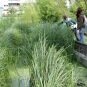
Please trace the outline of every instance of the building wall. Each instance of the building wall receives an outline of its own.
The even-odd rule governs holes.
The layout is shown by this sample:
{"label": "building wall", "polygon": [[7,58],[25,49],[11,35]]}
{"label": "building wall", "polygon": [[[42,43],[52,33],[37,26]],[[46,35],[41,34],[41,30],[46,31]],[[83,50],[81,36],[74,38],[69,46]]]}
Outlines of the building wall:
{"label": "building wall", "polygon": [[12,6],[18,10],[17,13],[18,15],[19,13],[19,6],[24,3],[34,3],[36,1],[34,0],[0,0],[0,18],[1,16],[5,17],[3,16],[8,16],[9,15],[9,11],[7,9],[10,7],[8,6]]}
{"label": "building wall", "polygon": [[[36,1],[34,0],[0,0],[0,7],[4,8],[8,8],[6,7],[9,6],[9,2],[11,6],[11,3],[13,5],[17,4],[16,3],[22,4],[23,3],[31,3]],[[14,3],[15,3],[15,4],[14,4]]]}
{"label": "building wall", "polygon": [[65,0],[65,1],[67,8],[70,8],[70,1],[69,0]]}
{"label": "building wall", "polygon": [[5,16],[6,15],[7,15],[8,10],[7,9],[11,6],[12,6],[16,9],[19,10],[19,6],[24,3],[34,3],[36,1],[34,0],[0,0],[0,16],[1,14]]}

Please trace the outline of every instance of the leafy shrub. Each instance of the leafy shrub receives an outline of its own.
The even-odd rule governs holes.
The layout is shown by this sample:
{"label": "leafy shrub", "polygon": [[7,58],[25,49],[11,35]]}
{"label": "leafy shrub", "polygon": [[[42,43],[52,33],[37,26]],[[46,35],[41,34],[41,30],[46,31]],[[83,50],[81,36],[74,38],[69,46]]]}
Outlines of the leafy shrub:
{"label": "leafy shrub", "polygon": [[75,15],[76,11],[77,8],[80,7],[81,7],[83,11],[85,14],[86,16],[87,14],[86,8],[85,1],[76,1],[75,3],[71,4],[69,11]]}
{"label": "leafy shrub", "polygon": [[[51,21],[55,22],[59,20],[60,18],[60,14],[62,13],[60,13],[58,5],[54,4],[58,2],[54,2],[53,0],[41,0],[43,1],[37,0],[37,7],[39,8],[37,8],[39,11],[38,10],[39,14],[39,15],[42,21]],[[55,9],[55,10],[54,11],[54,9]]]}
{"label": "leafy shrub", "polygon": [[77,7],[77,5],[75,4],[71,4],[69,11],[75,15]]}
{"label": "leafy shrub", "polygon": [[22,21],[30,25],[30,24],[34,23],[32,24],[39,22],[39,17],[37,12],[34,6],[35,5],[27,4],[25,5],[27,6],[23,6],[22,10],[24,11],[23,15],[20,15],[19,20],[20,21]]}

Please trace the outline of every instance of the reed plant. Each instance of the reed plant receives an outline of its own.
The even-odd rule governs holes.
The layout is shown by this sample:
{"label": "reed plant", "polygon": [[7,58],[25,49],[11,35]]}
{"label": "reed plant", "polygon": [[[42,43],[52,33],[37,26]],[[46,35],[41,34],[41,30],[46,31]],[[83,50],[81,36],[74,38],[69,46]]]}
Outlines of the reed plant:
{"label": "reed plant", "polygon": [[7,61],[7,58],[5,58],[5,50],[4,49],[0,47],[0,87],[10,87],[9,83],[10,83],[9,77],[9,73]]}
{"label": "reed plant", "polygon": [[[5,42],[2,42],[3,45],[6,47],[10,48],[11,45],[13,48],[14,46],[18,46],[22,44],[22,36],[20,33],[17,29],[14,29],[14,28],[13,29],[8,29],[3,33],[3,38],[5,40]],[[7,44],[8,43],[8,44]],[[7,45],[7,46],[6,46]]]}
{"label": "reed plant", "polygon": [[15,19],[12,15],[11,17],[2,18],[2,20],[0,22],[0,31],[1,29],[4,30],[8,28],[12,26],[11,25],[14,23]]}
{"label": "reed plant", "polygon": [[[35,44],[34,50],[32,54],[33,58],[33,63],[32,61],[33,67],[33,76],[34,80],[32,80],[34,84],[33,83],[33,87],[75,87],[75,83],[76,83],[80,75],[81,70],[78,71],[78,67],[76,70],[75,66],[68,62],[70,61],[67,60],[67,56],[68,57],[66,52],[64,48],[61,48],[57,51],[55,47],[56,46],[52,46],[48,48],[48,45],[45,39],[44,40],[40,39],[40,41]],[[74,71],[75,70],[77,71]]]}
{"label": "reed plant", "polygon": [[55,25],[52,23],[45,22],[47,23],[42,22],[44,23],[40,23],[36,25],[35,26],[30,28],[31,31],[30,36],[32,39],[32,40],[37,41],[38,41],[38,39],[40,35],[44,36],[45,35],[47,39],[47,41],[49,45],[49,46],[56,45],[56,48],[57,50],[60,49],[63,45],[66,50],[68,55],[69,54],[72,56],[74,49],[74,34],[69,27],[65,27],[65,29],[62,29],[60,26],[56,25]]}
{"label": "reed plant", "polygon": [[30,30],[30,26],[32,25],[29,25],[26,23],[22,21],[23,22],[15,22],[13,28],[15,28],[19,30],[20,32],[20,33],[24,34],[25,32],[26,35],[30,33],[31,31]]}
{"label": "reed plant", "polygon": [[5,45],[4,47],[2,45],[4,41],[5,44],[5,38],[4,40],[3,35],[5,31],[5,30],[12,26],[12,25],[14,22],[14,18],[12,17],[5,17],[7,18],[2,18],[0,22],[0,87],[10,87],[9,82],[9,73],[8,64],[8,60],[6,59],[9,59],[5,56],[6,52],[5,47],[4,49]]}
{"label": "reed plant", "polygon": [[[37,87],[58,87],[74,87],[74,82],[71,77],[72,77],[72,64],[68,62],[68,59],[70,59],[73,53],[74,46],[73,37],[73,32],[68,28],[63,29],[60,27],[56,25],[56,26],[52,23],[45,22],[39,23],[33,25],[31,24],[29,25],[25,22],[19,22],[15,23],[14,22],[14,27],[12,24],[10,28],[8,27],[3,30],[3,32],[1,32],[1,36],[0,41],[1,41],[0,46],[4,56],[3,56],[0,65],[1,63],[1,69],[0,67],[1,72],[0,75],[2,75],[2,73],[6,74],[2,76],[2,80],[4,78],[5,81],[2,82],[6,85],[8,84],[6,82],[9,77],[9,69],[12,70],[12,68],[16,70],[18,68],[23,68],[28,67],[28,66],[32,68],[31,80],[33,81],[33,85]],[[2,69],[3,68],[5,69],[3,73],[2,71]],[[32,65],[33,63],[33,67]]]}
{"label": "reed plant", "polygon": [[[30,74],[29,77],[30,83],[31,87],[74,87],[80,75],[81,74],[77,74],[81,72],[77,69],[79,68],[74,66],[68,61],[69,58],[70,60],[72,56],[74,51],[74,39],[73,33],[68,26],[63,29],[62,30],[61,26],[56,25],[52,22],[53,23],[47,22],[39,22],[41,21],[39,17],[38,13],[34,5],[28,4],[27,5],[23,7],[23,9],[24,13],[16,18],[16,22],[14,17],[10,17],[2,19],[2,21],[0,21],[0,62],[0,87],[10,87],[11,82],[10,84],[9,80],[11,79],[12,80],[14,78],[9,78],[10,76],[10,72],[16,72],[17,76],[21,76],[24,74],[20,73],[22,69],[26,71],[26,73]],[[27,71],[28,68],[31,71]],[[51,8],[52,10],[53,12],[53,8]],[[58,18],[59,20],[59,16],[58,14]],[[54,16],[53,19],[55,19]],[[16,76],[15,73],[14,76]],[[30,77],[31,74],[31,79]]]}
{"label": "reed plant", "polygon": [[[15,65],[19,64],[17,65],[23,65],[21,66],[28,64],[29,64],[30,59],[31,57],[30,58],[31,55],[29,49],[30,51],[29,47],[30,47],[29,43],[27,43],[27,39],[23,36],[25,35],[21,35],[23,34],[17,30],[19,29],[16,29],[12,28],[14,29],[9,29],[5,31],[3,35],[2,42],[1,46],[6,50],[6,55],[5,55],[8,59],[10,61],[7,61],[9,65],[14,64],[12,65],[17,64]],[[3,40],[4,38],[5,42]]]}

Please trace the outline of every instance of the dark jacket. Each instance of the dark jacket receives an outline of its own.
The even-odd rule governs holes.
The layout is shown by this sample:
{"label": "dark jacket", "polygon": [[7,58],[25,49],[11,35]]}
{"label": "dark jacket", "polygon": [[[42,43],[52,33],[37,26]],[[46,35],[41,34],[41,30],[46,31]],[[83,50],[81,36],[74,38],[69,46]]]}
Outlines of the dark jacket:
{"label": "dark jacket", "polygon": [[84,14],[82,12],[77,19],[77,27],[80,31],[82,28],[85,28],[84,21]]}

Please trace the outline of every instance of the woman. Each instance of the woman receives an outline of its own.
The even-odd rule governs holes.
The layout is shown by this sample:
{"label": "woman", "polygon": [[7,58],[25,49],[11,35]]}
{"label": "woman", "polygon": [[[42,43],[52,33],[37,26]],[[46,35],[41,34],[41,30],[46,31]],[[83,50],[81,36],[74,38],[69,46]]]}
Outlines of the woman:
{"label": "woman", "polygon": [[79,39],[83,44],[84,42],[84,33],[85,29],[84,20],[84,15],[82,11],[82,8],[80,7],[78,7],[76,13],[77,25],[78,30],[79,29],[80,38]]}

